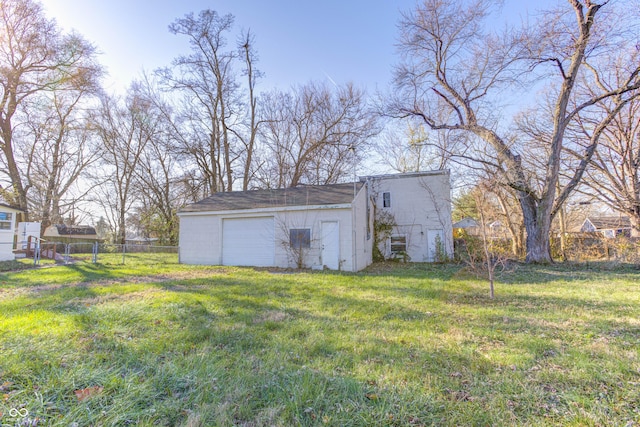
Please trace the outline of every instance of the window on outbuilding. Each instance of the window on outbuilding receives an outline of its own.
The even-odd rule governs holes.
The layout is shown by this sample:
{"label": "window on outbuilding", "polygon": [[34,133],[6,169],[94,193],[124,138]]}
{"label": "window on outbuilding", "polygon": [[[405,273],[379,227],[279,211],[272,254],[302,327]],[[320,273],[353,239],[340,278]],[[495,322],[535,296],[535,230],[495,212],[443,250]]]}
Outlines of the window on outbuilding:
{"label": "window on outbuilding", "polygon": [[390,207],[391,207],[391,201],[390,192],[384,192],[383,195],[383,207],[387,208]]}
{"label": "window on outbuilding", "polygon": [[405,254],[407,251],[407,239],[406,235],[396,235],[390,237],[390,248],[392,254]]}
{"label": "window on outbuilding", "polygon": [[12,222],[13,216],[12,218],[12,213],[6,212],[0,212],[0,230],[10,230],[12,227]]}
{"label": "window on outbuilding", "polygon": [[295,249],[306,249],[310,248],[310,244],[311,230],[307,228],[308,229],[290,229],[290,246]]}

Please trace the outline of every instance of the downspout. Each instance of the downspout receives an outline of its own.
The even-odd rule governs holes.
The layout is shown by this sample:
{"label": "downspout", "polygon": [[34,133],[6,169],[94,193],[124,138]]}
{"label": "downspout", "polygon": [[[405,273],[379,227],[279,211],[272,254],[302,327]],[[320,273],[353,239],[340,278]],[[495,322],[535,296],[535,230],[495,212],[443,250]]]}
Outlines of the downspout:
{"label": "downspout", "polygon": [[354,197],[352,204],[352,210],[351,208],[352,214],[352,261],[353,265],[352,268],[352,272],[357,272],[357,244],[356,237],[357,239],[356,224],[356,217],[357,219],[356,212],[357,208],[356,197]]}

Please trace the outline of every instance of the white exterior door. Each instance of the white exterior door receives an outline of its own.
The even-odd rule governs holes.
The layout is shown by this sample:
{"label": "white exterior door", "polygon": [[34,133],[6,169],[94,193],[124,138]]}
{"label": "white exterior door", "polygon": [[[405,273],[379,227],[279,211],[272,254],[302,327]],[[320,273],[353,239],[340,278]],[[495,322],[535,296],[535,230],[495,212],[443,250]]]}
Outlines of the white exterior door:
{"label": "white exterior door", "polygon": [[258,218],[231,218],[223,219],[222,246],[222,265],[266,267],[274,266],[275,262],[275,254],[274,217],[260,217]]}
{"label": "white exterior door", "polygon": [[337,221],[321,222],[322,236],[322,264],[328,268],[334,270],[338,270],[340,267],[340,251],[339,227]]}
{"label": "white exterior door", "polygon": [[434,230],[427,230],[428,258],[429,262],[435,262],[439,251],[441,251],[440,254],[441,255],[446,252],[444,236],[444,231],[440,229]]}

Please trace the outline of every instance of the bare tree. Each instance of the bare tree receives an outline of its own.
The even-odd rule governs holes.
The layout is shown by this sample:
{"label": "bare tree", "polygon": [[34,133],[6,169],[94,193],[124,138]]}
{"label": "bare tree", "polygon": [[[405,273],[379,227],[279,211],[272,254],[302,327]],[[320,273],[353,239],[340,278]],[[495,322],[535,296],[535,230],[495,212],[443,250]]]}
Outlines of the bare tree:
{"label": "bare tree", "polygon": [[[511,243],[511,254],[518,259],[524,255],[524,226],[515,193],[510,187],[500,185],[500,180],[488,170],[484,170],[482,175],[476,177],[469,190],[460,194],[454,201],[454,216],[459,220],[469,216],[478,221],[483,220],[486,224],[499,222],[506,233],[504,237],[508,237]],[[482,207],[483,212],[479,212]]]}
{"label": "bare tree", "polygon": [[[170,124],[160,110],[150,107],[149,115],[153,115],[156,119],[157,131],[154,138],[149,139],[142,152],[136,170],[136,190],[140,203],[136,210],[138,221],[146,236],[158,238],[159,243],[173,245],[177,244],[178,238],[178,223],[177,210],[189,201],[189,191],[182,185],[183,179],[181,172],[182,167],[172,152],[173,139]],[[150,105],[157,106],[163,102],[158,99],[159,94],[146,84],[146,95],[150,101]]]}
{"label": "bare tree", "polygon": [[504,265],[504,258],[498,254],[493,250],[488,231],[489,225],[489,220],[488,216],[491,209],[488,205],[490,205],[487,198],[488,190],[493,186],[485,181],[480,183],[472,192],[476,205],[479,217],[480,232],[482,247],[482,255],[483,265],[488,277],[490,289],[490,297],[492,300],[495,296],[495,285],[496,271],[498,267]]}
{"label": "bare tree", "polygon": [[[597,145],[603,130],[613,118],[613,114],[637,94],[640,82],[636,45],[637,34],[615,33],[604,10],[611,5],[606,2],[599,4],[589,0],[568,0],[568,7],[542,14],[537,28],[506,32],[498,35],[488,33],[483,26],[483,20],[491,13],[492,1],[476,0],[464,6],[461,1],[427,0],[414,11],[405,15],[401,23],[401,52],[405,62],[398,67],[396,78],[397,91],[389,110],[395,116],[417,118],[433,130],[456,131],[472,135],[479,144],[473,160],[488,163],[499,171],[504,183],[516,191],[526,230],[526,259],[530,262],[552,262],[549,237],[552,220],[564,202],[580,181]],[[529,170],[523,161],[526,150],[497,123],[499,99],[507,91],[520,91],[530,81],[543,82],[549,87],[554,101],[548,121],[552,126],[548,136],[543,142],[545,155],[541,160],[544,167],[536,170]],[[597,104],[607,102],[610,112],[602,117],[572,175],[558,193],[557,187],[566,131],[571,122]],[[611,67],[620,71],[616,79],[611,79]]]}
{"label": "bare tree", "polygon": [[376,118],[368,111],[363,91],[357,89],[351,84],[331,90],[325,85],[310,83],[287,92],[274,91],[264,94],[261,100],[263,125],[260,132],[264,159],[261,177],[264,186],[275,188],[291,187],[303,183],[317,185],[335,183],[351,175],[355,162],[362,158],[367,140],[378,132]]}
{"label": "bare tree", "polygon": [[[640,100],[636,100],[627,104],[614,118],[611,126],[606,129],[593,159],[592,166],[587,172],[585,184],[599,199],[616,211],[621,212],[629,216],[633,228],[632,233],[635,237],[640,235]],[[581,130],[588,137],[592,127],[587,119],[582,124]]]}
{"label": "bare tree", "polygon": [[40,4],[30,0],[3,0],[0,4],[0,149],[2,153],[2,172],[10,182],[11,190],[3,193],[7,199],[26,212],[29,208],[28,197],[29,186],[16,152],[16,138],[29,136],[16,131],[18,124],[22,122],[29,108],[34,107],[28,101],[40,93],[84,87],[95,88],[97,80],[101,74],[101,68],[95,63],[95,50],[93,46],[76,34],[63,35],[53,21],[45,18]]}
{"label": "bare tree", "polygon": [[77,184],[89,166],[99,158],[99,151],[92,145],[92,135],[90,131],[83,101],[88,95],[83,89],[77,90],[57,91],[38,98],[38,108],[31,108],[27,115],[25,126],[26,130],[24,136],[18,144],[22,164],[26,166],[23,170],[30,189],[29,202],[32,219],[41,221],[43,230],[53,223],[61,223],[63,218],[86,194],[88,190]]}
{"label": "bare tree", "polygon": [[438,132],[428,132],[422,124],[405,123],[402,131],[395,127],[386,129],[380,136],[373,147],[381,164],[400,173],[413,172],[428,170],[439,170],[446,169],[449,165],[450,153],[453,149],[448,145],[453,142],[453,138],[448,138],[446,134]]}
{"label": "bare tree", "polygon": [[[178,131],[181,153],[196,165],[206,186],[206,193],[232,190],[235,180],[242,175],[242,187],[247,190],[251,177],[252,166],[258,123],[256,117],[257,108],[255,88],[257,80],[262,74],[253,67],[256,60],[253,36],[247,32],[240,37],[238,49],[227,49],[227,37],[232,31],[234,20],[232,15],[221,15],[211,10],[203,10],[196,16],[189,14],[173,22],[168,28],[173,34],[185,36],[189,39],[191,54],[180,56],[173,61],[172,68],[158,70],[158,74],[175,94],[180,94],[182,115]],[[246,85],[241,84],[239,66],[246,77]]]}
{"label": "bare tree", "polygon": [[142,96],[139,92],[139,87],[134,82],[125,100],[104,96],[99,114],[94,118],[94,125],[102,142],[101,163],[102,170],[100,174],[96,176],[98,196],[95,201],[103,206],[107,219],[116,233],[116,243],[125,244],[126,232],[126,219],[128,214],[137,201],[135,191],[136,182],[138,175],[137,170],[140,166],[146,148],[154,139],[158,138],[160,118],[153,114],[152,106],[146,97]]}

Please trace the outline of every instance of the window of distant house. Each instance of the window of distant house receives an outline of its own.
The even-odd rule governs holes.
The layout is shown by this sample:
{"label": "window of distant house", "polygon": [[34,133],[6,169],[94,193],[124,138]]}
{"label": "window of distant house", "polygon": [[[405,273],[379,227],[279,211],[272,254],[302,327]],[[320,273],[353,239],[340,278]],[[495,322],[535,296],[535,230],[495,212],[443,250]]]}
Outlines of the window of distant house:
{"label": "window of distant house", "polygon": [[383,207],[387,208],[391,206],[391,201],[390,192],[384,192],[383,195]]}
{"label": "window of distant house", "polygon": [[4,212],[0,212],[0,230],[10,230],[12,227],[12,213]]}
{"label": "window of distant house", "polygon": [[406,235],[396,235],[390,237],[390,248],[392,254],[405,254],[407,251],[407,240]]}
{"label": "window of distant house", "polygon": [[306,249],[310,248],[310,243],[311,229],[290,229],[290,244],[291,248],[298,249]]}

